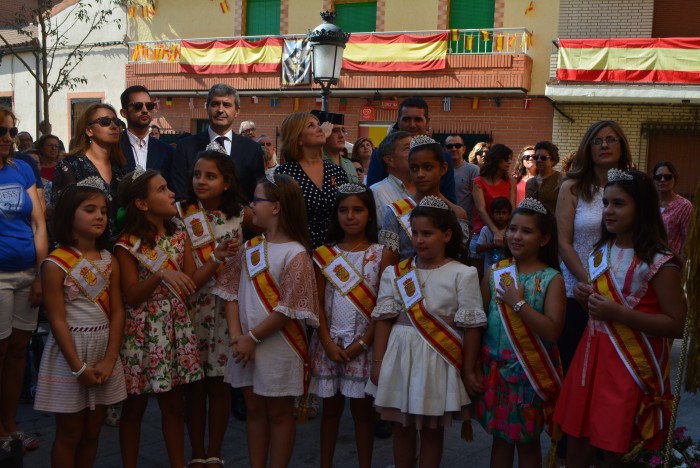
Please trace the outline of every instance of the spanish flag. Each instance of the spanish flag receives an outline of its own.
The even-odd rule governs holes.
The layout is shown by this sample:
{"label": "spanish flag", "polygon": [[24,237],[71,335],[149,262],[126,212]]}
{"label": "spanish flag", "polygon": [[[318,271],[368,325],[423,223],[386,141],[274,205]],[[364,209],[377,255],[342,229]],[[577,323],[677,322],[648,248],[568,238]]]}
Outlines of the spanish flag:
{"label": "spanish flag", "polygon": [[220,7],[223,14],[226,14],[230,9],[227,0],[224,0],[220,2]]}
{"label": "spanish flag", "polygon": [[678,38],[620,38],[598,39],[564,39],[560,40],[556,79],[564,81],[670,83],[681,83],[700,84],[700,38],[680,37]]}
{"label": "spanish flag", "polygon": [[451,29],[451,40],[454,41],[458,41],[459,39],[459,29]]}
{"label": "spanish flag", "polygon": [[366,34],[353,34],[347,44],[343,57],[343,69],[358,71],[383,72],[440,70],[446,67],[447,46],[448,32],[443,33],[427,36],[423,36],[404,34],[378,35]]}
{"label": "spanish flag", "polygon": [[474,37],[475,36],[470,35],[465,37],[465,50],[469,51],[473,49]]}
{"label": "spanish flag", "polygon": [[128,7],[128,17],[130,18],[134,18],[135,14],[135,6],[132,5]]}
{"label": "spanish flag", "polygon": [[490,33],[487,31],[482,29],[481,31],[480,29],[481,36],[483,41],[487,41],[491,40],[491,33]]}
{"label": "spanish flag", "polygon": [[504,36],[503,34],[499,34],[496,36],[495,47],[496,51],[501,51],[503,50],[504,42]]}
{"label": "spanish flag", "polygon": [[141,56],[142,50],[142,44],[137,44],[133,47],[132,51],[131,60],[133,62],[137,61],[140,56]]}
{"label": "spanish flag", "polygon": [[280,72],[283,42],[282,37],[269,37],[259,41],[251,42],[240,39],[232,40],[221,40],[197,42],[182,40],[180,51],[180,73],[216,74]]}
{"label": "spanish flag", "polygon": [[528,6],[526,10],[525,11],[525,16],[534,10],[534,1],[530,1]]}

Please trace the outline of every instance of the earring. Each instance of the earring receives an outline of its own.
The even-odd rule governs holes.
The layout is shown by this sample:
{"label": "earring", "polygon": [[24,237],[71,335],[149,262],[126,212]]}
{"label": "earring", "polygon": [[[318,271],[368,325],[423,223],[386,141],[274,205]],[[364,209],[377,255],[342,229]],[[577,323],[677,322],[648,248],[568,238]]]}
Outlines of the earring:
{"label": "earring", "polygon": [[89,137],[87,143],[90,144],[92,144],[92,139],[90,138]]}

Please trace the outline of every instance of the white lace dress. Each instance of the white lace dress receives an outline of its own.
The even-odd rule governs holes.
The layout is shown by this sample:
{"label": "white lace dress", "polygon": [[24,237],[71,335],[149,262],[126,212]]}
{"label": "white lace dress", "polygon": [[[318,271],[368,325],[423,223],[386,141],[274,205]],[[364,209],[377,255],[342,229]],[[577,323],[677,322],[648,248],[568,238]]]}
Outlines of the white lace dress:
{"label": "white lace dress", "polygon": [[[383,273],[376,307],[371,316],[377,321],[396,317],[381,367],[378,385],[368,382],[366,391],[375,397],[375,405],[383,420],[401,422],[405,426],[411,425],[434,428],[450,425],[453,419],[464,420],[469,418],[468,406],[470,402],[459,372],[426,342],[412,325],[402,302],[395,283],[395,269],[389,266]],[[476,269],[453,260],[438,268],[430,270],[418,269],[422,289],[425,296],[425,308],[431,313],[439,316],[452,327],[468,328],[485,326],[486,322]]]}

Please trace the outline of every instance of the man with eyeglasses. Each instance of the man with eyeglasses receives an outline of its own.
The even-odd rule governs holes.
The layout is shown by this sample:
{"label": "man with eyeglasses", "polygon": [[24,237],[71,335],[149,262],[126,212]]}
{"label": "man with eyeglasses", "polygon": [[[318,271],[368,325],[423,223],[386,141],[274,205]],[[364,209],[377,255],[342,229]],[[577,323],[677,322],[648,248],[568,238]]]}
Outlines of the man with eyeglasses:
{"label": "man with eyeglasses", "polygon": [[174,150],[170,145],[155,138],[151,137],[151,123],[156,105],[151,99],[149,92],[145,87],[137,85],[126,89],[120,96],[121,106],[120,114],[127,122],[127,127],[122,133],[120,140],[122,151],[127,161],[123,172],[131,172],[138,166],[147,169],[154,169],[159,171],[170,185]]}
{"label": "man with eyeglasses", "polygon": [[240,184],[240,191],[248,200],[252,200],[257,181],[265,175],[263,150],[260,145],[253,140],[239,135],[233,131],[234,121],[240,110],[240,99],[235,88],[225,84],[215,84],[208,92],[206,100],[206,108],[209,119],[209,125],[207,129],[197,134],[179,140],[176,147],[172,178],[173,182],[171,189],[175,192],[177,198],[182,199],[187,195],[191,180],[192,172],[199,152],[203,151],[211,143],[215,142],[224,148],[226,153],[232,158]]}
{"label": "man with eyeglasses", "polygon": [[537,168],[538,174],[526,182],[525,196],[539,200],[550,213],[555,213],[559,193],[563,179],[563,174],[553,169],[559,161],[559,156],[558,147],[554,144],[548,141],[541,141],[535,144],[535,152],[532,158]]}
{"label": "man with eyeglasses", "polygon": [[323,148],[323,158],[340,166],[346,173],[350,182],[359,183],[360,181],[356,170],[353,164],[348,158],[344,157],[342,152],[345,147],[347,131],[344,125],[344,115],[342,114],[312,110],[311,113],[318,118],[326,136],[326,142]]}
{"label": "man with eyeglasses", "polygon": [[256,138],[256,124],[252,121],[243,121],[239,128],[239,135],[255,140]]}
{"label": "man with eyeglasses", "polygon": [[454,134],[448,136],[445,141],[444,147],[450,156],[454,167],[454,173],[455,191],[458,205],[462,207],[467,213],[469,225],[471,231],[474,207],[473,190],[473,179],[479,175],[479,166],[468,162],[463,158],[466,151],[463,139],[460,135]]}
{"label": "man with eyeglasses", "polygon": [[26,131],[22,131],[17,134],[16,140],[17,140],[17,152],[23,152],[32,148],[33,146],[33,139],[30,133]]}

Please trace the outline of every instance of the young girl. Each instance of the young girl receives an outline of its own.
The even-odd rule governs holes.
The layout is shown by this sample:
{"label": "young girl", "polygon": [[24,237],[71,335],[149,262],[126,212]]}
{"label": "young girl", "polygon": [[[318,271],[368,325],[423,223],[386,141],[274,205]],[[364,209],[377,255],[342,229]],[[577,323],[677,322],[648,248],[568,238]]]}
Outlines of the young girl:
{"label": "young girl", "polygon": [[51,332],[42,357],[34,406],[36,410],[54,412],[56,417],[56,432],[51,458],[53,466],[92,466],[95,459],[100,431],[107,406],[126,399],[124,375],[119,355],[124,327],[124,310],[121,297],[119,266],[106,249],[109,237],[106,187],[96,178],[86,180],[64,190],[55,208],[54,235],[60,246],[48,256],[42,267],[42,284],[46,314],[51,326]]}
{"label": "young girl", "polygon": [[[240,282],[231,291],[235,299],[227,304],[227,315],[233,358],[228,364],[224,380],[234,387],[242,387],[247,409],[247,431],[249,463],[253,468],[267,467],[268,451],[271,468],[285,467],[289,464],[295,439],[295,424],[293,412],[293,397],[306,394],[309,369],[308,347],[304,323],[314,327],[319,326],[317,294],[312,263],[309,256],[310,246],[303,195],[299,186],[292,177],[280,174],[270,174],[256,186],[252,203],[253,223],[265,229],[266,234],[245,243],[241,265],[231,273],[234,279],[240,275]],[[301,406],[300,411],[302,418],[305,407]]]}
{"label": "young girl", "polygon": [[[226,293],[225,282],[229,280],[222,272],[222,263],[234,261],[232,256],[229,260],[211,255],[218,243],[230,240],[235,248],[239,245],[240,229],[244,221],[244,202],[239,190],[239,184],[232,158],[216,149],[221,147],[215,144],[216,148],[201,152],[194,166],[191,186],[187,200],[177,204],[178,212],[185,226],[197,269],[205,268],[208,274],[196,273],[194,279],[200,290],[189,299],[190,312],[195,330],[202,367],[206,378],[189,384],[185,389],[188,432],[192,449],[192,458],[188,466],[222,465],[221,450],[231,408],[230,386],[222,381],[228,357],[229,336],[225,310],[225,301],[233,298]],[[205,435],[208,420],[209,429],[208,448],[205,448]]]}
{"label": "young girl", "polygon": [[[503,256],[503,248],[495,243],[494,238],[494,234],[488,226],[484,226],[480,232],[476,247],[476,252],[485,256],[487,265],[491,265],[500,261]],[[491,204],[490,213],[494,224],[500,234],[504,236],[511,216],[512,206],[509,200],[504,197],[496,197]]]}
{"label": "young girl", "polygon": [[432,196],[442,199],[451,209],[455,213],[464,232],[468,232],[468,225],[466,212],[460,207],[447,200],[440,192],[440,177],[446,173],[448,167],[444,155],[444,149],[434,140],[425,136],[419,136],[411,139],[409,157],[409,167],[411,179],[415,186],[416,194],[409,198],[395,201],[388,206],[379,236],[379,242],[385,246],[383,262],[388,265],[393,265],[416,254],[411,241],[411,228],[409,222],[409,217],[412,209],[426,196]]}
{"label": "young girl", "polygon": [[576,288],[577,300],[585,300],[590,318],[589,325],[580,342],[563,386],[554,417],[568,436],[567,467],[589,466],[596,449],[605,450],[605,462],[613,464],[618,456],[642,444],[648,449],[659,449],[665,438],[672,400],[668,377],[670,362],[670,338],[679,338],[683,332],[687,306],[681,286],[680,263],[666,243],[666,236],[653,183],[645,173],[610,169],[603,196],[603,217],[602,234],[588,260],[590,285],[579,283]]}
{"label": "young girl", "polygon": [[[473,373],[479,347],[479,327],[486,323],[475,269],[459,262],[465,255],[461,229],[455,215],[442,199],[434,196],[426,196],[410,214],[411,238],[418,257],[407,259],[383,272],[376,306],[372,314],[375,324],[375,336],[371,375],[366,391],[375,396],[375,405],[382,418],[394,422],[394,462],[397,468],[413,467],[416,453],[416,434],[420,432],[420,467],[439,467],[442,455],[444,427],[451,424],[452,419],[469,420],[469,401],[463,378],[467,370]],[[457,326],[467,328],[466,332],[458,331]]]}
{"label": "young girl", "polygon": [[[552,430],[551,417],[561,384],[561,366],[555,342],[562,330],[565,312],[565,292],[563,280],[557,270],[558,264],[555,218],[536,200],[527,197],[518,206],[511,218],[505,234],[506,241],[505,258],[487,268],[481,287],[485,307],[488,311],[488,325],[484,333],[482,353],[483,369],[467,376],[467,388],[470,394],[477,394],[474,405],[476,419],[493,438],[491,457],[491,467],[512,467],[516,447],[520,466],[542,467],[540,435],[546,422]],[[549,431],[557,441],[559,433]]]}
{"label": "young girl", "polygon": [[355,425],[355,436],[360,467],[370,468],[372,459],[374,413],[371,399],[365,395],[365,388],[371,365],[371,348],[374,332],[371,314],[375,304],[381,269],[382,247],[377,241],[376,209],[372,191],[360,184],[350,183],[339,186],[334,206],[326,244],[316,249],[313,255],[316,266],[316,278],[321,308],[325,313],[320,314],[320,325],[312,340],[312,372],[309,392],[319,395],[323,399],[323,417],[321,423],[321,467],[331,468],[340,420],[344,407],[344,397],[350,398],[350,407]]}
{"label": "young girl", "polygon": [[[194,330],[188,314],[186,296],[195,292],[197,281],[193,280],[195,266],[185,229],[181,221],[176,218],[177,212],[173,193],[168,189],[164,178],[157,171],[138,168],[125,176],[119,187],[119,198],[125,210],[124,228],[116,244],[115,253],[122,269],[121,283],[127,305],[126,327],[121,353],[125,372],[128,397],[124,404],[120,425],[120,441],[124,466],[135,467],[138,455],[141,423],[150,394],[156,394],[162,415],[162,428],[171,467],[184,466],[184,424],[182,398],[184,384],[200,380],[203,376]],[[206,264],[209,276],[219,266],[218,262],[229,255],[229,242],[221,242],[211,254]],[[207,271],[203,268],[197,271],[206,277]]]}

